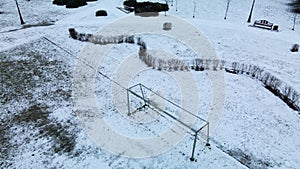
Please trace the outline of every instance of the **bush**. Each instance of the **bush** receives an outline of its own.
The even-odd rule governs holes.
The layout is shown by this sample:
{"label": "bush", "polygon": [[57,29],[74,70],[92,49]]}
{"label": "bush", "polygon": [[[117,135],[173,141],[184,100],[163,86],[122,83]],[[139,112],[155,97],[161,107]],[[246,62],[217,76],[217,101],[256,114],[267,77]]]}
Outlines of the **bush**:
{"label": "bush", "polygon": [[66,5],[68,1],[69,0],[54,0],[53,3],[53,4],[60,5]]}
{"label": "bush", "polygon": [[96,10],[95,16],[107,16],[107,12],[104,10],[98,10],[97,12]]}
{"label": "bush", "polygon": [[290,50],[292,51],[290,52],[298,52],[299,50],[299,45],[298,44],[294,44]]}
{"label": "bush", "polygon": [[81,6],[87,5],[87,2],[96,1],[98,0],[54,0],[53,3],[53,4],[60,5],[66,5],[66,8],[77,8]]}
{"label": "bush", "polygon": [[172,23],[168,22],[165,22],[163,25],[163,30],[171,30],[172,26]]}
{"label": "bush", "polygon": [[136,0],[127,0],[123,2],[123,5],[128,7],[132,7],[135,8],[137,4]]}
{"label": "bush", "polygon": [[77,39],[77,36],[78,34],[74,28],[69,28],[69,32],[70,36],[74,39]]}
{"label": "bush", "polygon": [[203,59],[197,58],[194,60],[194,64],[192,68],[193,69],[196,71],[204,71],[204,63]]}
{"label": "bush", "polygon": [[87,5],[86,0],[69,0],[67,4],[66,3],[66,8],[77,8],[81,6]]}
{"label": "bush", "polygon": [[135,43],[134,38],[134,37],[132,34],[131,36],[125,37],[125,42],[127,43],[134,44]]}
{"label": "bush", "polygon": [[295,0],[287,4],[291,7],[290,11],[294,13],[300,13],[300,0]]}
{"label": "bush", "polygon": [[142,3],[137,3],[135,7],[135,11],[136,13],[151,12],[157,12],[168,11],[169,9],[168,4],[157,3],[147,2],[140,2]]}

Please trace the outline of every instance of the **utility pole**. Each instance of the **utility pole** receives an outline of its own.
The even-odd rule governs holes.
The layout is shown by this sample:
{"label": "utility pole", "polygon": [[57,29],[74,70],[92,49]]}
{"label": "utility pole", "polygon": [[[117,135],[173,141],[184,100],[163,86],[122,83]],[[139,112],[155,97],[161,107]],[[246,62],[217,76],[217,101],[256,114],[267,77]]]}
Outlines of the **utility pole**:
{"label": "utility pole", "polygon": [[255,2],[255,0],[253,0],[252,6],[251,9],[247,22],[250,23],[251,21],[252,14]]}
{"label": "utility pole", "polygon": [[15,0],[18,11],[21,24],[21,25],[25,24],[25,23],[22,17],[18,4],[17,0]]}

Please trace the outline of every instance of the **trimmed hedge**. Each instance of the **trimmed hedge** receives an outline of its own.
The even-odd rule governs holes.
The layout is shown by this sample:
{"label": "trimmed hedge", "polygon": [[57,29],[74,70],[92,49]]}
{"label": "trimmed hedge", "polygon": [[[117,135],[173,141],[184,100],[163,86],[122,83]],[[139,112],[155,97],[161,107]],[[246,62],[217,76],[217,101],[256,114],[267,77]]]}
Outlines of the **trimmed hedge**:
{"label": "trimmed hedge", "polygon": [[97,12],[96,10],[95,16],[107,16],[107,12],[104,10],[98,10]]}
{"label": "trimmed hedge", "polygon": [[86,0],[73,0],[69,1],[66,5],[66,8],[77,8],[81,6],[87,5]]}
{"label": "trimmed hedge", "polygon": [[169,8],[168,4],[159,3],[147,2],[138,2],[135,0],[127,0],[123,2],[124,7],[128,9],[133,8],[136,13],[151,12],[157,12],[168,11],[169,9]]}
{"label": "trimmed hedge", "polygon": [[133,7],[135,8],[137,4],[136,0],[126,0],[128,1],[124,1],[123,4],[124,6]]}
{"label": "trimmed hedge", "polygon": [[157,3],[147,2],[140,2],[142,3],[137,3],[135,9],[135,13],[152,12],[157,12],[168,11],[169,9],[168,4]]}
{"label": "trimmed hedge", "polygon": [[66,8],[77,8],[82,6],[87,5],[87,2],[96,1],[98,0],[53,0],[53,4],[59,5],[61,6],[66,5]]}
{"label": "trimmed hedge", "polygon": [[53,4],[60,5],[66,5],[68,1],[69,0],[54,0],[53,3]]}
{"label": "trimmed hedge", "polygon": [[299,50],[299,45],[298,44],[294,44],[290,50],[292,51],[290,52],[298,52]]}

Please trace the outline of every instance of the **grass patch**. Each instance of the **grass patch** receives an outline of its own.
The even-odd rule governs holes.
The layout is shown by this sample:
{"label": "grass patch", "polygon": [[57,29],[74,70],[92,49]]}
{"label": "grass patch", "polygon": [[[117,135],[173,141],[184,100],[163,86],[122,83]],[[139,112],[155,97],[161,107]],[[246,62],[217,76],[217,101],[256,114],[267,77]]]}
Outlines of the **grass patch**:
{"label": "grass patch", "polygon": [[60,153],[58,154],[67,153],[71,153],[73,150],[76,144],[75,139],[76,141],[76,132],[69,132],[68,130],[70,127],[70,122],[68,123],[63,124],[59,122],[54,119],[49,118],[49,115],[52,113],[46,109],[48,109],[48,107],[44,105],[33,105],[26,110],[15,116],[12,121],[15,123],[19,124],[30,125],[39,130],[40,135],[38,136],[43,137],[50,137],[51,139],[52,147],[52,151],[55,153]]}
{"label": "grass patch", "polygon": [[[59,120],[52,115],[55,110],[72,104],[71,96],[72,74],[72,69],[66,59],[60,59],[68,56],[55,47],[41,39],[28,43],[9,50],[0,52],[0,81],[1,85],[0,90],[0,103],[1,107],[0,122],[0,168],[6,168],[11,167],[14,163],[14,158],[19,158],[23,153],[36,152],[51,162],[51,159],[55,153],[61,154],[65,154],[74,158],[74,150],[76,143],[77,134],[80,129],[73,123],[77,123],[76,119],[69,119]],[[65,113],[70,114],[70,112]]]}
{"label": "grass patch", "polygon": [[[71,83],[67,83],[71,81],[71,73],[68,68],[66,64],[61,61],[53,59],[49,59],[49,57],[45,56],[46,54],[20,47],[17,51],[20,50],[19,52],[15,53],[12,55],[6,54],[8,52],[0,53],[0,66],[1,76],[0,83],[4,86],[0,88],[1,98],[1,103],[5,105],[9,104],[11,102],[20,98],[27,100],[33,101],[40,100],[69,100],[71,97]],[[16,56],[20,58],[16,59],[2,59],[5,58],[16,57]],[[22,53],[20,51],[26,51],[27,52]]]}

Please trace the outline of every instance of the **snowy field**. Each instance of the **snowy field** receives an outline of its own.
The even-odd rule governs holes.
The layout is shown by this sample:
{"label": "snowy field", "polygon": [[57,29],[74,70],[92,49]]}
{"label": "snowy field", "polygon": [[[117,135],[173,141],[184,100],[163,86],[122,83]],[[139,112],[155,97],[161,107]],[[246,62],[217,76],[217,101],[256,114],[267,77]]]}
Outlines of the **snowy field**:
{"label": "snowy field", "polygon": [[[124,13],[116,8],[122,6],[123,0],[100,0],[76,9],[67,9],[62,6],[54,6],[50,0],[18,1],[27,28],[20,26],[15,1],[3,0],[0,3],[0,70],[1,74],[0,131],[0,168],[158,168],[270,168],[297,169],[300,165],[300,115],[263,86],[261,82],[244,75],[229,74],[224,71],[161,71],[147,67],[138,57],[139,46],[125,43],[112,45],[97,45],[72,39],[69,35],[68,28],[74,28],[80,32],[109,36],[123,34],[137,34],[143,38],[150,53],[160,57],[193,58],[197,57],[198,47],[203,54],[216,54],[216,57],[225,61],[256,65],[271,73],[300,93],[300,52],[289,52],[293,44],[300,44],[300,15],[293,30],[293,14],[288,12],[287,2],[282,0],[272,0],[256,1],[251,20],[266,19],[280,26],[278,31],[272,31],[251,27],[247,20],[252,1],[231,0],[226,21],[224,18],[227,0],[207,1],[175,0],[166,16],[162,12],[156,19],[168,22],[174,16],[192,25],[199,31],[197,35],[205,41],[188,41],[194,37],[187,38],[187,43],[179,39],[189,34],[183,28],[188,25],[174,25],[170,33],[180,27],[182,32],[170,38],[160,34],[138,34],[134,26],[126,24],[117,28],[109,26],[129,16],[138,20],[142,17]],[[141,83],[170,100],[210,122],[214,126],[210,134],[210,146],[205,146],[205,140],[198,138],[194,157],[195,161],[190,160],[194,140],[193,133],[164,114],[148,110],[142,116],[138,115],[127,116],[126,94],[123,89],[106,78],[103,74],[126,87]],[[129,138],[137,139],[158,138],[162,140],[161,145],[152,143],[150,148],[132,144],[124,144],[117,137],[100,144],[94,136],[104,137],[114,131]],[[213,78],[217,79],[220,77],[225,79],[219,84],[225,93],[220,92],[223,107],[222,112],[216,117],[208,113],[216,109],[214,102],[215,91]],[[177,108],[151,93],[146,94],[158,107],[163,107],[176,117],[180,116]],[[98,132],[91,127],[97,120],[87,123],[86,119],[97,119],[111,126],[112,131]],[[141,158],[129,156],[127,152],[134,152],[138,146],[136,153],[156,154]],[[104,9],[108,11],[108,17],[95,17],[95,10]],[[160,134],[170,130],[175,139],[180,137],[179,142]],[[115,154],[110,147],[115,146],[125,152]],[[214,51],[205,53],[206,41]],[[191,127],[199,127],[202,122],[197,119]],[[146,25],[150,30],[163,25]],[[133,106],[140,105],[140,100],[132,100]],[[84,90],[87,86],[95,90]],[[94,109],[99,110],[99,114],[94,113]],[[193,82],[187,84],[180,82]]]}

